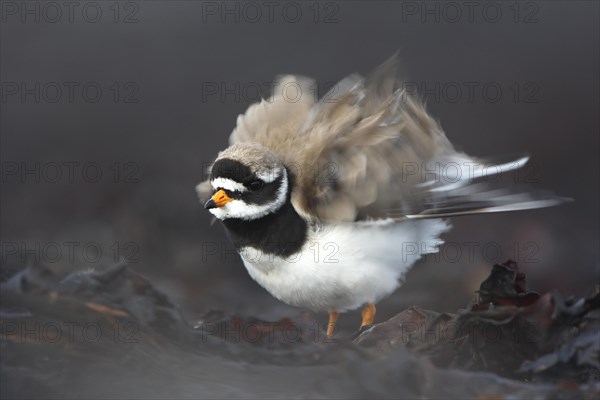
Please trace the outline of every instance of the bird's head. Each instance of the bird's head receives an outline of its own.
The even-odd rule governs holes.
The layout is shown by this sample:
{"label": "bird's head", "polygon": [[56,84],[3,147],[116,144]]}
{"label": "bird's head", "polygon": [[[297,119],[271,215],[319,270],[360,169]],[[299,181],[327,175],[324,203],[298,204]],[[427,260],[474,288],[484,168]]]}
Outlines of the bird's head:
{"label": "bird's head", "polygon": [[257,144],[234,144],[220,153],[211,168],[210,177],[210,184],[212,188],[212,196],[205,204],[205,208],[220,220],[233,219],[254,220],[276,212],[285,204],[288,195],[289,181],[286,169],[277,156],[267,149]]}

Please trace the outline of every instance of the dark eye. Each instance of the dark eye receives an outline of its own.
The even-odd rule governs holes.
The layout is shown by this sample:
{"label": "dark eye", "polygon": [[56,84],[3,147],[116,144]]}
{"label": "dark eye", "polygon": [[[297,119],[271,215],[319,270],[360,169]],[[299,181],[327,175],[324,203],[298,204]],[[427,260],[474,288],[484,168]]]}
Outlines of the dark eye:
{"label": "dark eye", "polygon": [[258,179],[256,180],[254,180],[249,183],[248,186],[250,190],[255,191],[259,190],[263,187],[264,183],[262,180]]}

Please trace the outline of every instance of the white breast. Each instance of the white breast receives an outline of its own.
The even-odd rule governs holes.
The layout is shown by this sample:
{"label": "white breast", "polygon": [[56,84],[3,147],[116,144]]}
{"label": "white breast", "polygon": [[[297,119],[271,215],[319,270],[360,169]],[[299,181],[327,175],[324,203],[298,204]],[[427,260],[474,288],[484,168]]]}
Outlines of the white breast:
{"label": "white breast", "polygon": [[307,242],[299,252],[285,259],[263,253],[253,248],[243,248],[240,253],[249,274],[275,297],[288,304],[318,311],[336,310],[340,312],[357,308],[366,303],[375,303],[390,294],[398,287],[403,276],[423,254],[436,252],[443,241],[438,237],[450,228],[448,222],[438,219],[399,222],[384,220],[326,225],[311,229]]}

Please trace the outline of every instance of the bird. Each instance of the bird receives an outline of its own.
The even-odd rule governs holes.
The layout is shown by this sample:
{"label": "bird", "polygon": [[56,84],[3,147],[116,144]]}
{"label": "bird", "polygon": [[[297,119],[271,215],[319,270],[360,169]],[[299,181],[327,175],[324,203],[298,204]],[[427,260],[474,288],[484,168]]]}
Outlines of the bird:
{"label": "bird", "polygon": [[363,307],[359,333],[374,324],[377,303],[394,292],[401,284],[407,271],[424,255],[437,252],[444,241],[442,236],[451,229],[450,217],[463,215],[533,209],[561,204],[565,199],[544,191],[498,184],[492,177],[524,167],[530,157],[526,154],[484,158],[471,156],[456,149],[418,96],[408,91],[399,76],[399,59],[396,54],[365,77],[353,74],[341,80],[318,100],[313,94],[315,82],[309,78],[293,75],[280,76],[270,97],[253,104],[237,118],[236,125],[229,137],[229,147],[219,152],[209,168],[208,178],[196,186],[197,193],[207,210],[221,222],[251,277],[277,299],[290,305],[328,314],[326,338],[334,336],[339,314]]}

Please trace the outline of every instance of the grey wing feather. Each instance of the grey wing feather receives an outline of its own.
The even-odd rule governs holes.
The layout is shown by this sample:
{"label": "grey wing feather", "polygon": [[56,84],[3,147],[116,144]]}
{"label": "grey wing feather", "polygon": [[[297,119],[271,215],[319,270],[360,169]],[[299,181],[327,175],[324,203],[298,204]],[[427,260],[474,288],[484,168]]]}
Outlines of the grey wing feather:
{"label": "grey wing feather", "polygon": [[195,187],[199,200],[203,203],[205,203],[211,197],[212,193],[212,187],[209,180],[205,180],[199,184]]}
{"label": "grey wing feather", "polygon": [[423,209],[415,214],[407,214],[402,210],[388,210],[388,217],[399,219],[417,219],[447,217],[487,213],[505,212],[550,207],[572,201],[572,198],[559,197],[550,192],[516,185],[503,185],[487,182],[472,182],[461,187],[442,192],[429,191],[426,196],[427,200],[423,202]]}
{"label": "grey wing feather", "polygon": [[[402,83],[397,77],[397,58],[393,57],[366,78],[354,74],[345,78],[320,100],[315,101],[311,79],[286,76],[280,79],[278,88],[295,86],[303,93],[299,100],[290,101],[283,90],[277,92],[269,99],[251,106],[245,114],[238,117],[237,125],[230,137],[230,143],[247,142],[259,143],[274,152],[293,172],[295,179],[292,201],[296,209],[307,218],[338,221],[349,221],[368,218],[420,218],[462,213],[489,212],[553,205],[561,201],[551,195],[545,200],[537,195],[528,201],[526,195],[500,195],[488,187],[473,185],[478,178],[521,168],[527,161],[528,157],[488,160],[475,158],[455,150],[437,122],[428,114],[420,101],[403,90]],[[450,180],[443,172],[449,166],[460,169],[461,179]]]}

